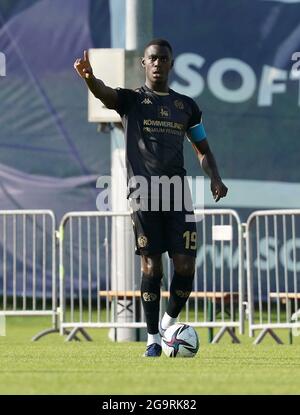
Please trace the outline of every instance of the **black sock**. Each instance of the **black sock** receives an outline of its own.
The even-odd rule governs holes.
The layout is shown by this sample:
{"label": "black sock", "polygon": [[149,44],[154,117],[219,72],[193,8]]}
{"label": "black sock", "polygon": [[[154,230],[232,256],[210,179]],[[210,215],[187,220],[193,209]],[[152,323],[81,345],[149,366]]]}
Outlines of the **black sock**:
{"label": "black sock", "polygon": [[166,311],[169,316],[173,318],[177,318],[180,312],[184,306],[192,290],[194,275],[187,276],[180,275],[175,272],[170,286],[170,296]]}
{"label": "black sock", "polygon": [[160,301],[160,292],[161,280],[162,276],[149,276],[146,274],[142,273],[141,290],[141,299],[144,311],[147,327],[147,332],[150,334],[157,334],[158,332],[159,311]]}

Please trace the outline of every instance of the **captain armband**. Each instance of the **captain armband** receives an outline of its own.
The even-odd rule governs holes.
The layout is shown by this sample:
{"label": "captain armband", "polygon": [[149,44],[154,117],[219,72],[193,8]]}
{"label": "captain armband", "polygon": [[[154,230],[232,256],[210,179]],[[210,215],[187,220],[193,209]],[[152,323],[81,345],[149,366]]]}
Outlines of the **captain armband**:
{"label": "captain armband", "polygon": [[199,142],[207,138],[203,123],[202,122],[192,127],[188,130],[188,136],[191,141],[195,143],[198,142]]}

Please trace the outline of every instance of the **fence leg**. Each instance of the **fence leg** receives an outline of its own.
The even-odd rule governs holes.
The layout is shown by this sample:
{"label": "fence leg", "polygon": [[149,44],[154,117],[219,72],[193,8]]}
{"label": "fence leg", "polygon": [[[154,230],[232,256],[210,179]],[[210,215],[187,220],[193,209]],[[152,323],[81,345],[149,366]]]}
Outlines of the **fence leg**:
{"label": "fence leg", "polygon": [[59,333],[60,331],[58,327],[57,314],[54,314],[53,319],[53,324],[52,329],[46,329],[38,333],[33,337],[32,336],[32,341],[37,341],[44,336],[45,336],[52,333]]}
{"label": "fence leg", "polygon": [[33,337],[32,336],[32,341],[37,341],[44,336],[45,336],[52,333],[59,333],[59,329],[57,328],[51,328],[53,329],[48,329],[44,330],[41,332],[40,332]]}
{"label": "fence leg", "polygon": [[[237,343],[236,341],[237,337],[235,335],[235,327],[232,327],[229,333],[232,338],[232,343]],[[233,320],[235,323],[236,319],[236,307],[234,301],[233,303]],[[229,308],[230,307],[225,307],[225,312],[230,319],[231,317],[231,312]],[[232,335],[233,333],[234,337]],[[237,342],[240,343],[240,341]]]}
{"label": "fence leg", "polygon": [[293,343],[293,338],[292,329],[290,329],[289,332],[289,344],[292,345]]}
{"label": "fence leg", "polygon": [[[208,300],[207,306],[208,310],[208,315],[210,323],[212,320],[213,322],[213,318],[212,301],[210,300]],[[212,343],[213,339],[213,328],[208,328],[208,342],[211,343]]]}
{"label": "fence leg", "polygon": [[267,329],[262,330],[262,331],[254,342],[255,343],[252,343],[256,345],[261,343],[266,335],[269,333],[273,339],[278,343],[276,344],[283,344],[282,340],[274,333],[272,329],[267,328]]}
{"label": "fence leg", "polygon": [[[291,321],[291,317],[292,303],[290,299],[288,301],[288,316],[290,323]],[[293,338],[292,329],[289,329],[289,343],[290,345],[293,344]]]}
{"label": "fence leg", "polygon": [[223,327],[217,334],[213,339],[211,343],[213,344],[217,344],[221,339],[226,332],[230,335],[232,339],[232,343],[240,344],[241,343],[240,341],[235,334],[233,330],[233,328],[225,327]]}
{"label": "fence leg", "polygon": [[[87,341],[92,341],[92,339],[88,334],[83,328],[80,328],[76,327],[78,328],[73,328],[69,334],[68,335],[65,341],[73,341],[71,340],[76,339],[77,335],[76,337],[77,332],[80,332]],[[78,341],[78,338],[77,339]]]}

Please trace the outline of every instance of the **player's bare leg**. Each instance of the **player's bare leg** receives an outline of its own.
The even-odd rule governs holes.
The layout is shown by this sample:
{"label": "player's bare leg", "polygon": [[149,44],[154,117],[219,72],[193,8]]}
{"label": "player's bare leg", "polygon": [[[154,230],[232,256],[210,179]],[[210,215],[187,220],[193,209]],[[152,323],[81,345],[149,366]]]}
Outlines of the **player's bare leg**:
{"label": "player's bare leg", "polygon": [[166,329],[172,325],[176,323],[176,320],[180,312],[188,299],[191,292],[194,278],[195,268],[195,258],[191,256],[183,254],[173,254],[174,274],[171,284],[170,289],[170,296],[166,311],[164,315],[160,324],[160,334],[163,335]]}
{"label": "player's bare leg", "polygon": [[141,296],[147,327],[148,336],[147,341],[147,349],[144,356],[149,357],[157,357],[161,355],[161,339],[158,328],[159,322],[160,289],[161,285],[161,280],[163,275],[163,271],[161,254],[150,256],[141,256],[142,273],[141,292]]}

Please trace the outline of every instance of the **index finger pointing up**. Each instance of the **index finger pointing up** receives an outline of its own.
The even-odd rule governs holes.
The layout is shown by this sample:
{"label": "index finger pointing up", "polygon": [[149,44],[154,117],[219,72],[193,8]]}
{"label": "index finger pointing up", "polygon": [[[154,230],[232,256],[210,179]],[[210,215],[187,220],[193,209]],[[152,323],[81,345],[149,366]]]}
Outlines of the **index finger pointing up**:
{"label": "index finger pointing up", "polygon": [[87,50],[84,50],[84,60],[89,63],[89,59],[88,52]]}

